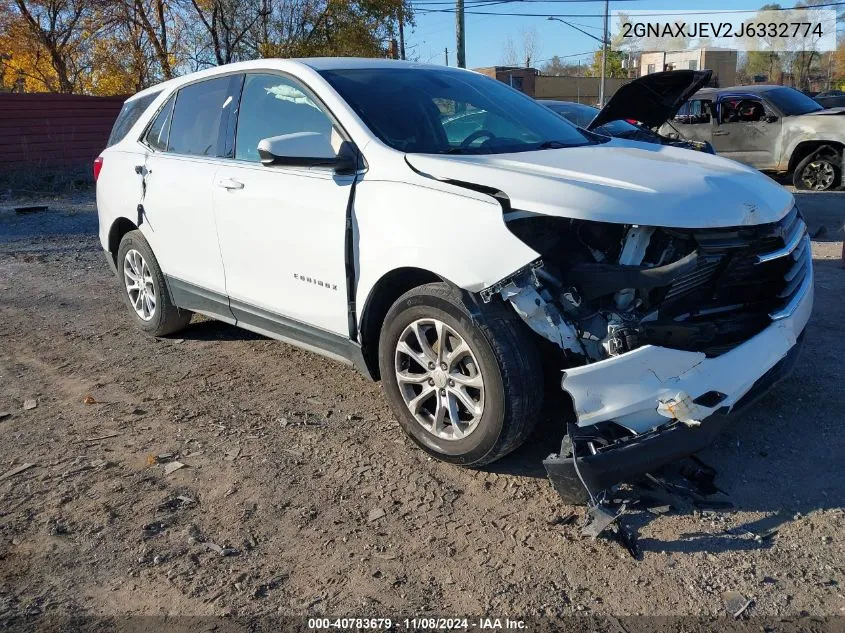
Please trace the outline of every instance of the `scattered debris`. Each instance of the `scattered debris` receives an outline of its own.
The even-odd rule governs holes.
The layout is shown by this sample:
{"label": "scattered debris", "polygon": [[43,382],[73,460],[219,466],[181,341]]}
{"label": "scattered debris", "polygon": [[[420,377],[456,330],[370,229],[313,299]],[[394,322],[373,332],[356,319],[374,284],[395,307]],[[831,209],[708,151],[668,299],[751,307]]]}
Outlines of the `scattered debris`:
{"label": "scattered debris", "polygon": [[161,521],[150,523],[142,527],[142,538],[147,539],[155,537],[161,534],[166,529],[167,525]]}
{"label": "scattered debris", "polygon": [[224,455],[224,460],[229,461],[233,461],[238,458],[241,452],[241,447],[236,447],[233,449],[229,449]]}
{"label": "scattered debris", "polygon": [[549,521],[549,525],[555,526],[556,525],[569,525],[575,520],[576,516],[576,512],[570,512],[564,515],[559,515],[555,517]]}
{"label": "scattered debris", "polygon": [[215,552],[219,555],[224,557],[231,556],[235,556],[240,554],[240,551],[238,549],[229,547],[222,547],[214,543],[210,542],[201,543],[205,548]]}
{"label": "scattered debris", "polygon": [[751,601],[747,601],[744,595],[739,592],[731,590],[729,590],[722,593],[722,598],[727,611],[736,617],[747,609],[748,603]]}
{"label": "scattered debris", "polygon": [[73,443],[82,443],[95,442],[116,437],[121,434],[117,432],[112,432],[103,435],[73,440]]}
{"label": "scattered debris", "polygon": [[89,394],[88,393],[83,400],[83,404],[89,405],[98,404],[98,402],[94,397]]}
{"label": "scattered debris", "polygon": [[587,516],[589,521],[582,531],[582,535],[591,537],[595,539],[611,525],[615,522],[625,513],[627,508],[624,502],[615,514],[611,512],[601,504],[591,505],[588,509]]}
{"label": "scattered debris", "polygon": [[7,479],[17,475],[35,466],[35,463],[24,463],[20,465],[13,468],[2,475],[0,475],[0,481],[3,481]]}
{"label": "scattered debris", "polygon": [[381,508],[374,508],[369,512],[368,517],[368,522],[373,522],[378,520],[385,516],[386,514],[385,510]]}
{"label": "scattered debris", "polygon": [[38,403],[36,399],[25,399],[23,405],[23,409],[26,410],[30,410],[36,408]]}
{"label": "scattered debris", "polygon": [[192,506],[196,504],[196,500],[184,495],[179,495],[174,497],[170,497],[166,499],[161,503],[159,505],[157,509],[160,511],[174,511],[184,509]]}
{"label": "scattered debris", "polygon": [[48,205],[30,205],[28,206],[24,206],[14,207],[15,212],[22,215],[25,214],[29,214],[48,210]]}
{"label": "scattered debris", "polygon": [[164,465],[163,469],[165,475],[169,475],[178,470],[186,466],[186,464],[178,461],[173,461]]}
{"label": "scattered debris", "polygon": [[2,421],[6,419],[11,417],[13,415],[9,412],[5,411],[0,411],[0,421]]}
{"label": "scattered debris", "polygon": [[142,415],[147,414],[145,410],[139,407],[135,407],[130,413],[134,415]]}
{"label": "scattered debris", "polygon": [[615,539],[628,551],[635,560],[640,560],[641,552],[638,543],[636,529],[630,526],[621,521],[617,521],[616,525],[612,528],[614,532]]}

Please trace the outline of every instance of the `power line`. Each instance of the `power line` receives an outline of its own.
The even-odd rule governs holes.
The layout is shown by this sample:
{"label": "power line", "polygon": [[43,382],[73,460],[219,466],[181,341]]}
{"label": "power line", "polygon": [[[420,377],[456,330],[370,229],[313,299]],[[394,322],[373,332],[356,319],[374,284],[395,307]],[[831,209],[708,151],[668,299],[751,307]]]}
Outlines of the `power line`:
{"label": "power line", "polygon": [[[465,14],[522,17],[541,17],[546,18],[550,17],[571,18],[603,18],[605,14],[565,14],[501,12],[466,10]],[[693,12],[687,15],[714,15],[745,14],[758,13],[760,9],[750,10],[709,10]],[[789,11],[797,9],[817,9],[821,8],[845,6],[845,1],[840,1],[813,5],[809,7],[790,7],[774,9],[769,9],[766,11]],[[443,9],[432,9],[416,6],[414,11],[425,13],[455,13],[455,8]],[[661,13],[637,13],[634,17],[665,17],[671,13],[663,12]],[[509,0],[519,2],[525,2],[525,0]]]}
{"label": "power line", "polygon": [[[467,5],[500,4],[521,3],[525,4],[548,3],[582,3],[603,2],[603,0],[468,0]],[[455,3],[448,0],[411,0],[412,6],[425,5],[451,5]],[[641,2],[646,0],[614,0],[614,2]]]}

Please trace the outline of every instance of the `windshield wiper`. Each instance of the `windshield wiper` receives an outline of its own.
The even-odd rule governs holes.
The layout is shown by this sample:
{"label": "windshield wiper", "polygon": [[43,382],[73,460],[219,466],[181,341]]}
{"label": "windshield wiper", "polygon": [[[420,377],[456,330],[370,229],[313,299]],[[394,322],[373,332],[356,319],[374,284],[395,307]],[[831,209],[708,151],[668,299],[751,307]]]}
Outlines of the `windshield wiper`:
{"label": "windshield wiper", "polygon": [[553,149],[557,149],[564,148],[569,146],[569,144],[560,141],[554,140],[549,140],[543,142],[538,145],[535,149],[540,150]]}

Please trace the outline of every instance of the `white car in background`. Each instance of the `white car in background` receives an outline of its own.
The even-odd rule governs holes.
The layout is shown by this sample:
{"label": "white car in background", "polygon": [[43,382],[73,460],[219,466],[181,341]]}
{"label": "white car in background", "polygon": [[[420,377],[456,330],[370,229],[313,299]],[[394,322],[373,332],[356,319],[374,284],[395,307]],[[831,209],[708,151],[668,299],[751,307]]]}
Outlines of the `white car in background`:
{"label": "white car in background", "polygon": [[[407,435],[436,458],[472,467],[490,463],[518,447],[530,434],[543,403],[544,381],[556,384],[572,397],[572,410],[559,416],[568,449],[544,462],[555,487],[567,498],[581,497],[581,479],[592,493],[703,446],[723,427],[726,412],[735,411],[783,375],[793,360],[812,305],[813,281],[809,239],[792,195],[752,168],[705,153],[605,137],[581,129],[504,84],[465,70],[372,59],[265,60],[223,66],[182,77],[143,91],[126,102],[111,139],[95,164],[101,242],[119,279],[122,295],[136,326],[157,337],[186,327],[194,311],[348,362],[382,382],[388,399]],[[480,125],[463,135],[443,124],[467,112],[479,113]]]}

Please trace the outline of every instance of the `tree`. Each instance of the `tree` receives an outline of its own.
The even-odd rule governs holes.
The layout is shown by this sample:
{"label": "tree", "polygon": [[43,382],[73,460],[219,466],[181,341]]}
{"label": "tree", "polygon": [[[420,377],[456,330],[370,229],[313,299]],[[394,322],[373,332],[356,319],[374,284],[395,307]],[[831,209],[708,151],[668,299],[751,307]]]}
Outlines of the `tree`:
{"label": "tree", "polygon": [[3,27],[2,48],[10,58],[6,64],[5,72],[13,73],[32,85],[54,92],[70,93],[81,87],[83,75],[90,71],[90,48],[93,41],[104,27],[104,11],[108,3],[104,0],[0,0],[0,23]]}
{"label": "tree", "polygon": [[541,67],[542,74],[552,76],[577,76],[581,75],[584,69],[580,63],[566,62],[562,61],[560,57],[554,56]]}
{"label": "tree", "polygon": [[389,42],[395,36],[400,15],[405,25],[413,26],[413,7],[410,0],[0,0],[0,89],[10,89],[22,80],[26,91],[79,92],[94,94],[127,94],[183,73],[219,64],[264,57],[351,56],[385,56]]}
{"label": "tree", "polygon": [[[611,50],[608,48],[606,55],[606,78],[621,78],[628,77],[623,66],[623,61],[626,56],[625,52],[617,50]],[[587,68],[586,76],[600,77],[602,73],[602,52],[600,48],[594,54],[592,64]]]}
{"label": "tree", "polygon": [[515,45],[513,37],[509,36],[505,41],[502,57],[502,64],[506,66],[522,66],[529,67],[535,62],[541,48],[540,44],[539,35],[536,28],[532,29],[523,29],[520,34],[520,41],[519,45]]}

